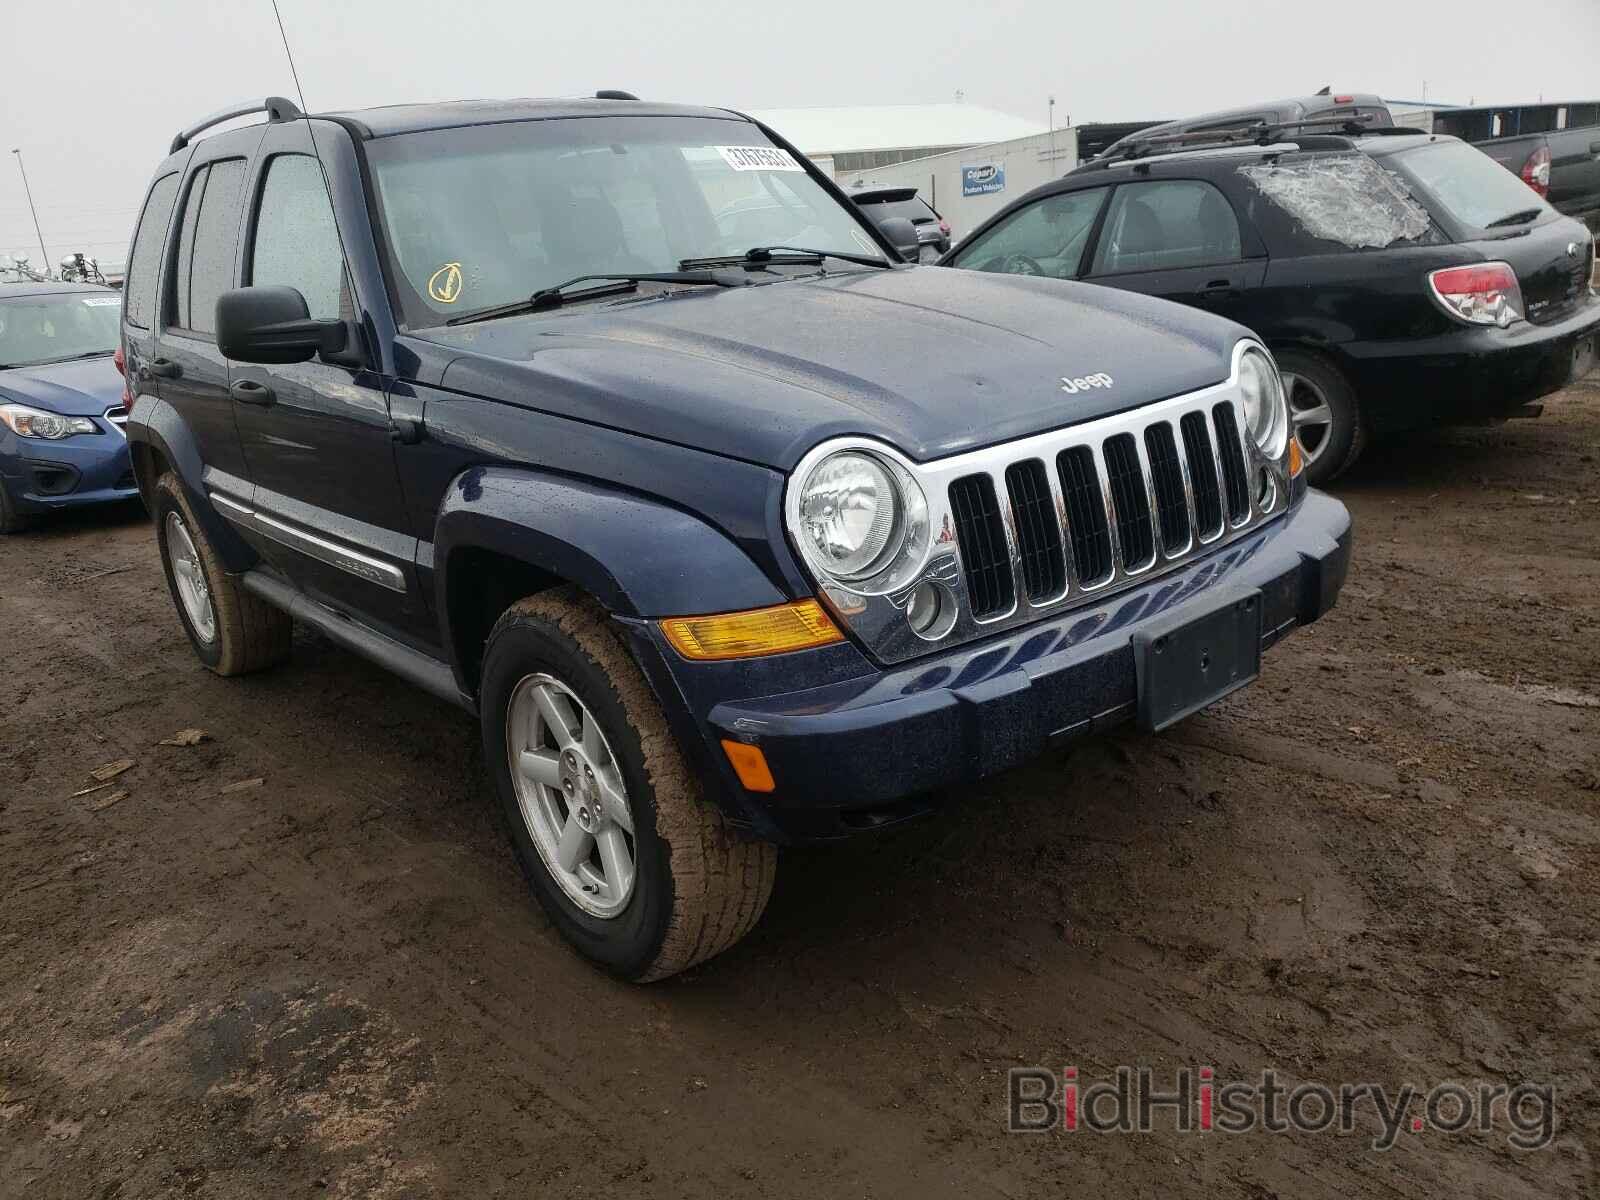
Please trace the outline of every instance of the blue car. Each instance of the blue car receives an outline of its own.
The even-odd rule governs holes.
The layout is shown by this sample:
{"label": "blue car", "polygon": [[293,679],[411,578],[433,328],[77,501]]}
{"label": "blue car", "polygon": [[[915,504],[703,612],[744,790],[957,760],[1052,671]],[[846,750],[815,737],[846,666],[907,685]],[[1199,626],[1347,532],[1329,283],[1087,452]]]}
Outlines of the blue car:
{"label": "blue car", "polygon": [[113,359],[118,343],[121,296],[112,289],[93,285],[49,282],[0,286],[0,534],[16,533],[38,514],[90,504],[128,500],[138,495],[123,427],[126,420],[123,381]]}

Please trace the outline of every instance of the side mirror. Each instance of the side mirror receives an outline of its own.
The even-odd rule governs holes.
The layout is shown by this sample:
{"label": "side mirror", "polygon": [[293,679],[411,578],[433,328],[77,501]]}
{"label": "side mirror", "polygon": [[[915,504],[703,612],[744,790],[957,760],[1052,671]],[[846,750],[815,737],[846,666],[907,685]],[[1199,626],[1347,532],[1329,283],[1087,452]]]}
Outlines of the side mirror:
{"label": "side mirror", "polygon": [[337,355],[346,348],[349,333],[345,322],[335,319],[311,319],[305,297],[296,289],[285,286],[256,286],[226,291],[217,299],[215,329],[218,348],[228,358],[245,363],[284,364],[306,361],[319,354]]}
{"label": "side mirror", "polygon": [[880,225],[881,232],[900,254],[903,260],[910,262],[918,262],[920,254],[920,245],[915,225],[910,219],[902,217],[894,217],[883,220]]}

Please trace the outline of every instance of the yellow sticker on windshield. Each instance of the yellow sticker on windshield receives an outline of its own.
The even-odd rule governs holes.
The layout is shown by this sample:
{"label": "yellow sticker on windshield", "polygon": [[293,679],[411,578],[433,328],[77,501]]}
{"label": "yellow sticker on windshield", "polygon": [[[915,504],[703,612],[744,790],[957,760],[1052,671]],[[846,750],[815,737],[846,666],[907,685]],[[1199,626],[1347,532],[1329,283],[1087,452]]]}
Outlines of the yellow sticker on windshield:
{"label": "yellow sticker on windshield", "polygon": [[450,262],[441,267],[430,276],[427,286],[429,297],[442,304],[454,304],[459,299],[462,289],[461,263],[457,262]]}

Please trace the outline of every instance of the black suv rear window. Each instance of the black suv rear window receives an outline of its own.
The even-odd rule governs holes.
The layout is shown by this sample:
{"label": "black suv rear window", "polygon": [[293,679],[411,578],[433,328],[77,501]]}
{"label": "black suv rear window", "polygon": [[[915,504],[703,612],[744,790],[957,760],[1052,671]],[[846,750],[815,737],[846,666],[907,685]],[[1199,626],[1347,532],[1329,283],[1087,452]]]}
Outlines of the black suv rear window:
{"label": "black suv rear window", "polygon": [[857,202],[863,211],[879,222],[896,217],[902,217],[917,223],[935,222],[938,218],[928,205],[917,196],[906,200],[865,200]]}
{"label": "black suv rear window", "polygon": [[1419,192],[1460,223],[1472,229],[1486,229],[1517,215],[1535,212],[1535,219],[1555,212],[1518,177],[1474,147],[1461,142],[1447,140],[1394,153],[1387,161]]}

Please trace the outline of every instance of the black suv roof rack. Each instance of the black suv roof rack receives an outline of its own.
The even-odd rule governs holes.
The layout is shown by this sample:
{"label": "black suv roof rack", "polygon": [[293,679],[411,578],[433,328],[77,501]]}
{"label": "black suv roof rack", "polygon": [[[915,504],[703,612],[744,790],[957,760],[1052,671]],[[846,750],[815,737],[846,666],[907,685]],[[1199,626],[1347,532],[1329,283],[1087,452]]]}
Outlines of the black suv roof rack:
{"label": "black suv roof rack", "polygon": [[1121,162],[1163,154],[1206,149],[1218,149],[1252,144],[1266,146],[1280,139],[1288,131],[1303,130],[1337,132],[1348,136],[1389,135],[1419,135],[1425,131],[1401,127],[1371,127],[1371,115],[1320,118],[1289,122],[1258,121],[1239,126],[1193,131],[1131,139],[1113,153],[1104,155],[1085,165],[1105,167]]}
{"label": "black suv roof rack", "polygon": [[293,102],[283,97],[269,96],[263,101],[248,103],[214,113],[178,133],[173,140],[169,149],[169,154],[177,152],[187,146],[194,137],[206,129],[236,118],[260,112],[266,112],[270,121],[277,122],[297,119],[304,116]]}

